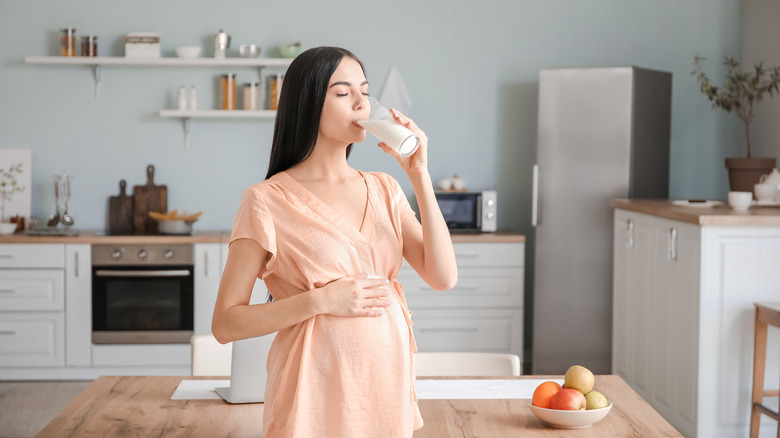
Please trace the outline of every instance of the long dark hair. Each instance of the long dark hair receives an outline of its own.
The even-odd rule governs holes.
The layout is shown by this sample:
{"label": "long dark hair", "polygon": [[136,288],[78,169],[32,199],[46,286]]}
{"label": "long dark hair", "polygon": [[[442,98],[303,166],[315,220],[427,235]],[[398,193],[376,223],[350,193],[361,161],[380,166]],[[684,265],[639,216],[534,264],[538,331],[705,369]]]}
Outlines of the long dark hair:
{"label": "long dark hair", "polygon": [[[289,66],[284,78],[277,109],[271,153],[266,179],[303,161],[311,155],[317,139],[322,110],[330,78],[344,57],[352,58],[364,68],[359,59],[348,50],[336,47],[316,47],[305,51],[296,57]],[[347,158],[353,148],[351,143],[346,150]]]}

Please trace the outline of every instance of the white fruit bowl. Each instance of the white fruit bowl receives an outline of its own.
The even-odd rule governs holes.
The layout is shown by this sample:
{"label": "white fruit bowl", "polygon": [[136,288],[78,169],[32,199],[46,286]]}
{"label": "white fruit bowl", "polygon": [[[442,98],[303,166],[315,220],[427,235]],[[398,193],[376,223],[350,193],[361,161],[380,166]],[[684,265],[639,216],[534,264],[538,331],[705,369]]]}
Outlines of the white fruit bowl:
{"label": "white fruit bowl", "polygon": [[610,401],[608,406],[603,408],[590,410],[561,410],[549,409],[537,407],[529,403],[529,406],[534,415],[548,425],[559,428],[572,429],[584,428],[589,427],[602,419],[608,414],[613,404]]}
{"label": "white fruit bowl", "polygon": [[195,58],[199,57],[201,50],[201,46],[180,46],[175,49],[178,57],[183,58]]}
{"label": "white fruit bowl", "polygon": [[188,235],[192,234],[192,223],[195,221],[175,220],[162,220],[158,222],[158,229],[161,234],[172,235]]}

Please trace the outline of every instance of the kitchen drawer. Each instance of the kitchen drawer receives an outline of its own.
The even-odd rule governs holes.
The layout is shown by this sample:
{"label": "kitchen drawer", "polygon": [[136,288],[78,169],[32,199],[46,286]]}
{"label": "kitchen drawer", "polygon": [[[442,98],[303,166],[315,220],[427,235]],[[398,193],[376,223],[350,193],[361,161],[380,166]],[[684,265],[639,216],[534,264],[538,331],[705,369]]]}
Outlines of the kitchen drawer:
{"label": "kitchen drawer", "polygon": [[453,289],[446,291],[438,291],[433,289],[422,280],[413,269],[405,267],[400,270],[398,278],[402,285],[410,308],[425,307],[448,308],[501,307],[522,307],[524,302],[523,293],[524,287],[523,282],[524,272],[523,268],[465,267],[458,266],[458,281]]}
{"label": "kitchen drawer", "polygon": [[0,268],[64,268],[64,245],[60,244],[2,244],[0,247]]}
{"label": "kitchen drawer", "polygon": [[121,367],[136,366],[190,366],[191,352],[189,344],[151,344],[147,345],[137,344],[125,344],[121,345],[92,345],[93,366],[117,366]]}
{"label": "kitchen drawer", "polygon": [[524,243],[455,243],[454,248],[458,267],[475,266],[495,267],[496,266],[515,266],[520,267],[524,266],[524,255],[525,247]]}
{"label": "kitchen drawer", "polygon": [[64,271],[57,269],[21,269],[17,270],[0,270],[0,310],[62,310],[64,306]]}
{"label": "kitchen drawer", "polygon": [[62,312],[35,313],[17,312],[0,312],[0,367],[39,367],[64,366],[64,320]]}
{"label": "kitchen drawer", "polygon": [[430,309],[412,310],[413,328],[419,352],[485,352],[508,353],[516,354],[522,358],[523,314],[523,308],[508,309],[436,310]]}

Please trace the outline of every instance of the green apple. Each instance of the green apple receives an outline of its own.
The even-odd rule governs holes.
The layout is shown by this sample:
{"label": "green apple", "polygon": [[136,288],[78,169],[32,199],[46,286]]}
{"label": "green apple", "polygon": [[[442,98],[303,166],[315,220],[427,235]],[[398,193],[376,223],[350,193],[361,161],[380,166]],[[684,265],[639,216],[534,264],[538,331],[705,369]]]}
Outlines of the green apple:
{"label": "green apple", "polygon": [[593,373],[586,368],[580,365],[572,365],[566,372],[564,378],[564,387],[569,388],[576,389],[585,394],[591,391],[593,388],[595,380]]}
{"label": "green apple", "polygon": [[586,404],[586,410],[598,409],[606,407],[610,404],[609,403],[604,395],[597,391],[593,390],[585,394]]}

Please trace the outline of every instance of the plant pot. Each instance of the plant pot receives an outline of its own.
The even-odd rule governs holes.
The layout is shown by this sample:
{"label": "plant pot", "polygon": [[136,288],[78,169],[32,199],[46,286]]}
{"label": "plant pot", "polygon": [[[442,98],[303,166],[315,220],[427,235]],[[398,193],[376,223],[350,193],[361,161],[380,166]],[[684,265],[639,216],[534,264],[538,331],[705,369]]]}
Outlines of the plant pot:
{"label": "plant pot", "polygon": [[738,191],[753,192],[754,184],[758,183],[761,176],[770,173],[776,164],[776,158],[725,158],[725,165],[729,172],[729,183],[731,191]]}

